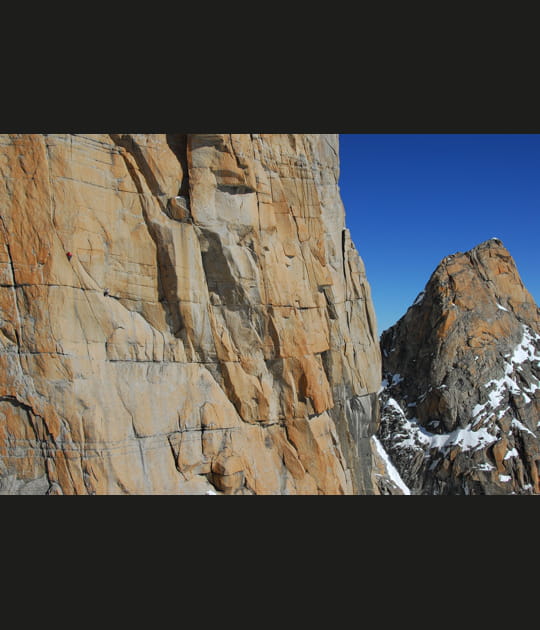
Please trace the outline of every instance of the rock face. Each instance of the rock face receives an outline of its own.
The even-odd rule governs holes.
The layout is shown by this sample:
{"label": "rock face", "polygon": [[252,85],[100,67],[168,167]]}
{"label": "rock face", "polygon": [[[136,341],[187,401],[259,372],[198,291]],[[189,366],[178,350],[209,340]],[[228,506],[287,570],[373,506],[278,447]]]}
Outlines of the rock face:
{"label": "rock face", "polygon": [[131,493],[200,493],[255,494],[378,493],[372,461],[373,437],[378,425],[378,391],[381,366],[375,319],[363,265],[346,230],[338,186],[338,136],[312,134],[12,134],[0,136],[0,489],[1,493],[98,494]]}
{"label": "rock face", "polygon": [[418,494],[539,494],[540,435],[540,311],[521,281],[513,259],[499,239],[491,239],[466,252],[449,256],[442,261],[415,302],[395,325],[381,335],[383,366],[382,416],[379,438],[411,492]]}

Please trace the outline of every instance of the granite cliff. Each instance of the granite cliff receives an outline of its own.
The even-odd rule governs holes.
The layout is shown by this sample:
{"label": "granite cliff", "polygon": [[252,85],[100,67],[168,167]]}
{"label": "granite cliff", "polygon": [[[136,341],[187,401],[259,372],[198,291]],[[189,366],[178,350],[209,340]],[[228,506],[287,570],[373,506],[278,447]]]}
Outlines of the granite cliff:
{"label": "granite cliff", "polygon": [[349,236],[338,186],[338,135],[308,134],[111,134],[0,134],[0,492],[36,494],[328,494],[379,493],[377,481],[386,474],[384,464],[373,446],[379,419],[377,396],[381,367],[375,317],[363,264]]}
{"label": "granite cliff", "polygon": [[396,324],[381,335],[383,369],[382,416],[378,437],[412,494],[538,494],[540,490],[540,311],[521,280],[513,258],[500,240],[493,238],[466,252],[448,256],[439,265],[414,303]]}

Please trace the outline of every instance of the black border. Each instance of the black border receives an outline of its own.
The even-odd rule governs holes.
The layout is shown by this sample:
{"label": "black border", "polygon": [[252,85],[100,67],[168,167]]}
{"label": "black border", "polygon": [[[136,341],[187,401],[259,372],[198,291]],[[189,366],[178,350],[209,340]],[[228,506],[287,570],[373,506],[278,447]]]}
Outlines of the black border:
{"label": "black border", "polygon": [[6,20],[6,35],[0,43],[3,60],[0,105],[0,133],[97,133],[117,131],[143,132],[334,133],[540,133],[535,14],[525,8],[475,11],[473,7],[444,7],[440,10],[412,4],[349,7],[345,5],[310,6],[299,12],[268,5],[260,8],[190,3],[174,19],[170,11],[135,10],[118,15],[88,14],[65,25],[34,10],[23,19]]}
{"label": "black border", "polygon": [[237,133],[540,133],[540,99],[535,92],[537,81],[531,76],[507,73],[496,77],[463,73],[458,80],[446,74],[412,73],[398,66],[379,74],[374,70],[336,65],[319,69],[316,64],[299,69],[290,62],[288,67],[274,67],[267,73],[233,72],[214,68],[210,74],[206,68],[199,73],[194,68],[184,77],[178,69],[171,77],[165,70],[139,74],[134,70],[126,75],[110,73],[101,78],[99,71],[54,75],[47,73],[18,73],[10,67],[0,103],[0,133],[100,133],[118,131],[149,133],[212,133],[216,132]]}

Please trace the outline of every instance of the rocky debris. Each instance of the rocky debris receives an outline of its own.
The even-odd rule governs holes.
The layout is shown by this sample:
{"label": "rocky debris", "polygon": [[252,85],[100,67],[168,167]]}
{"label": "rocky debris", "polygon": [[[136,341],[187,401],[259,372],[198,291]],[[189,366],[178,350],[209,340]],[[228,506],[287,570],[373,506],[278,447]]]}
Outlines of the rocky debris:
{"label": "rocky debris", "polygon": [[54,494],[172,493],[278,494],[379,493],[373,474],[373,435],[377,429],[380,357],[374,313],[364,267],[348,233],[338,187],[338,135],[310,134],[0,134],[0,493],[35,492]]}
{"label": "rocky debris", "polygon": [[540,311],[522,282],[513,259],[500,240],[493,238],[466,252],[446,257],[440,264],[414,303],[396,324],[381,335],[383,386],[381,393],[382,417],[378,437],[411,492],[415,494],[536,494],[540,492],[539,478],[540,456]]}

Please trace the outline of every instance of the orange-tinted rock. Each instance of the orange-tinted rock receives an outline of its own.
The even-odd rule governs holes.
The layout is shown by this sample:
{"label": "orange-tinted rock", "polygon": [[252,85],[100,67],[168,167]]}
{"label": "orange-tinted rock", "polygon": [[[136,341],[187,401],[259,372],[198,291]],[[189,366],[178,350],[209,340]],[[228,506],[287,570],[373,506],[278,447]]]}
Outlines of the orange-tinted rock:
{"label": "orange-tinted rock", "polygon": [[347,232],[338,187],[338,136],[307,134],[0,134],[0,492],[88,493],[233,493],[246,494],[378,492],[371,480],[371,456],[368,445],[377,420],[380,361],[375,318],[363,265]]}

